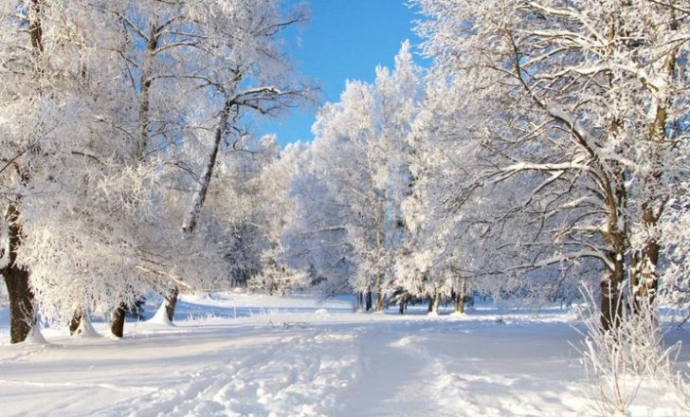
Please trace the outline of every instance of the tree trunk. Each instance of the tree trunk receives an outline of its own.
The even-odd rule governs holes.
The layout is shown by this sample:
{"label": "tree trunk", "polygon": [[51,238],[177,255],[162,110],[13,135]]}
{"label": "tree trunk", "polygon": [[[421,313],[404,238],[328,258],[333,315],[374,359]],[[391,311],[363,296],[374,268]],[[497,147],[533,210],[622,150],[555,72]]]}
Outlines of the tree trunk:
{"label": "tree trunk", "polygon": [[83,311],[80,309],[76,309],[73,314],[69,327],[70,335],[73,336],[79,327],[81,323],[83,316]]}
{"label": "tree trunk", "polygon": [[370,290],[369,289],[366,293],[366,310],[367,312],[371,310],[372,308],[372,294]]}
{"label": "tree trunk", "polygon": [[[19,343],[25,341],[35,323],[34,295],[29,284],[30,271],[20,268],[17,264],[17,249],[20,245],[22,232],[19,220],[19,211],[15,202],[10,202],[4,215],[6,221],[9,227],[7,254],[1,254],[0,258],[7,256],[7,263],[0,269],[0,273],[4,278],[6,284],[10,306],[10,327],[11,343]],[[27,6],[28,30],[35,62],[36,78],[40,77],[43,69],[38,60],[44,50],[42,21],[41,17],[43,5],[43,0],[31,0]],[[30,178],[29,171],[24,171],[20,173],[22,186],[26,186]],[[39,144],[31,147],[32,155],[38,152]]]}
{"label": "tree trunk", "polygon": [[431,313],[434,314],[438,314],[440,305],[441,297],[440,293],[436,290],[435,289],[433,300],[432,310]]}
{"label": "tree trunk", "polygon": [[225,132],[228,119],[234,102],[227,101],[219,117],[219,121],[214,132],[214,138],[213,147],[198,182],[189,208],[184,220],[182,228],[183,232],[188,233],[192,233],[196,228],[200,213],[205,201],[213,174],[222,139]]}
{"label": "tree trunk", "polygon": [[[660,246],[654,237],[649,237],[639,252],[633,255],[631,269],[631,286],[634,298],[633,304],[634,310],[637,314],[642,309],[652,308],[658,287],[658,279],[656,273],[660,251]],[[647,230],[651,232],[658,225],[658,217],[646,203],[643,207],[643,222]]]}
{"label": "tree trunk", "polygon": [[357,311],[362,311],[364,308],[364,293],[361,291],[360,291],[356,293]]}
{"label": "tree trunk", "polygon": [[380,274],[379,275],[377,279],[377,290],[376,299],[375,312],[379,312],[383,311],[384,307],[384,303],[382,287],[382,278]]}
{"label": "tree trunk", "polygon": [[179,294],[179,290],[177,287],[173,287],[165,296],[165,304],[166,314],[171,323],[174,317],[175,310]]}
{"label": "tree trunk", "polygon": [[123,337],[124,328],[126,313],[126,305],[121,302],[120,306],[113,311],[110,326],[111,324],[111,333],[115,336],[119,338]]}
{"label": "tree trunk", "polygon": [[34,297],[29,284],[29,272],[12,265],[4,269],[3,272],[10,302],[10,323],[11,343],[19,343],[25,341],[35,323],[34,306],[33,301]]}
{"label": "tree trunk", "polygon": [[19,214],[15,205],[11,203],[8,207],[4,216],[8,226],[8,254],[4,254],[7,261],[5,267],[0,270],[0,274],[4,277],[10,304],[10,323],[11,343],[24,342],[35,322],[34,303],[34,296],[29,283],[30,272],[17,266],[17,252],[21,239],[21,227],[18,220]]}
{"label": "tree trunk", "polygon": [[406,295],[401,295],[400,299],[399,300],[399,313],[402,314],[400,315],[405,314],[407,307],[409,296],[405,294]]}
{"label": "tree trunk", "polygon": [[455,292],[454,297],[454,310],[456,313],[463,314],[465,313],[465,301],[467,290],[467,281],[465,277],[460,279],[459,291]]}
{"label": "tree trunk", "polygon": [[600,319],[602,330],[607,331],[620,326],[622,319],[624,302],[621,290],[624,278],[624,263],[622,253],[611,252],[608,257],[611,262],[614,266],[614,270],[608,271],[607,275],[601,282],[601,300],[600,311],[601,317]]}

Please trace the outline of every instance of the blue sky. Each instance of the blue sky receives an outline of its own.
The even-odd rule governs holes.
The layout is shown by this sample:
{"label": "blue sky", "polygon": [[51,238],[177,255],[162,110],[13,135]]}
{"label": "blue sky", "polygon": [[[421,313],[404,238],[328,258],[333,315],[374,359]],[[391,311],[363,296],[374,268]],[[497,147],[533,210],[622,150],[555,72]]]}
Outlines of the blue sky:
{"label": "blue sky", "polygon": [[[310,0],[311,20],[306,26],[297,31],[298,37],[294,54],[298,62],[299,72],[305,76],[316,79],[322,87],[322,101],[337,101],[348,79],[370,81],[375,78],[375,69],[377,65],[392,66],[394,57],[405,39],[409,39],[414,46],[420,42],[413,32],[413,20],[417,18],[415,11],[407,7],[404,0]],[[307,141],[312,139],[311,129],[318,106],[310,109],[298,110],[280,120],[263,124],[259,129],[260,134],[275,132],[282,145],[299,140]]]}

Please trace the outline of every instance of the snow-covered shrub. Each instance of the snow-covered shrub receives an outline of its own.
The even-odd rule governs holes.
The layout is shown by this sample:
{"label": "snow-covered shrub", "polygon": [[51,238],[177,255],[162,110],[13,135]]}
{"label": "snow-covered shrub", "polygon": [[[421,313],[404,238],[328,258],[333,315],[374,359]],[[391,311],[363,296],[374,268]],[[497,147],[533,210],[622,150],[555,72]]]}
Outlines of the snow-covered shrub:
{"label": "snow-covered shrub", "polygon": [[680,350],[680,342],[669,346],[664,346],[662,329],[659,324],[658,309],[656,304],[649,305],[649,308],[636,309],[626,300],[620,324],[606,331],[602,331],[600,314],[591,289],[584,289],[583,294],[588,306],[582,309],[586,335],[581,347],[584,365],[591,384],[585,390],[585,394],[591,400],[592,406],[599,415],[627,415],[637,400],[649,391],[671,393],[675,400],[687,408],[690,404],[690,387],[682,376],[674,373],[673,364]]}

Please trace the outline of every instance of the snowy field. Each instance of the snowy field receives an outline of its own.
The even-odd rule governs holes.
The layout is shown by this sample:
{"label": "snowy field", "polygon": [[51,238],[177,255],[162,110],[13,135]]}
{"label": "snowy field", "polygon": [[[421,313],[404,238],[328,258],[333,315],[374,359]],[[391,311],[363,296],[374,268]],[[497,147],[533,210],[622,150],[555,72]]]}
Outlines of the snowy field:
{"label": "snowy field", "polygon": [[[167,325],[154,317],[145,322],[128,322],[123,341],[100,336],[68,338],[66,328],[44,328],[45,343],[9,344],[7,310],[0,310],[0,416],[430,416],[570,416],[597,415],[596,406],[587,396],[597,389],[588,383],[578,350],[582,340],[571,312],[559,308],[521,309],[479,304],[464,317],[447,314],[431,317],[414,308],[404,317],[391,310],[383,314],[353,313],[352,300],[344,298],[320,303],[309,297],[275,298],[234,293],[200,297],[183,297],[173,325]],[[629,414],[644,416],[684,415],[669,393],[655,392],[652,383],[641,388]],[[666,335],[668,344],[684,338],[690,344],[689,330],[671,330]],[[684,347],[678,362],[682,369],[690,357]],[[93,324],[100,334],[107,334],[104,323]],[[156,307],[146,306],[149,318]]]}

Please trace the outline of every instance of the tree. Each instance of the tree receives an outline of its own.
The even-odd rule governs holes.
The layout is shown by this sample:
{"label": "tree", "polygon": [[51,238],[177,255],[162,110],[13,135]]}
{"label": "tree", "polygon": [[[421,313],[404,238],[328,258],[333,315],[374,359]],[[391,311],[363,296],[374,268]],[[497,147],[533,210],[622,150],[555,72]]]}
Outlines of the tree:
{"label": "tree", "polygon": [[[196,2],[98,2],[80,3],[33,0],[2,5],[3,40],[2,105],[0,124],[4,138],[0,153],[3,197],[8,201],[2,224],[3,251],[2,272],[11,295],[13,310],[13,341],[23,340],[33,320],[33,295],[37,296],[48,316],[77,319],[90,312],[112,312],[112,332],[121,337],[125,306],[147,288],[198,288],[224,268],[220,240],[204,233],[214,217],[200,215],[218,156],[256,115],[273,115],[295,104],[309,90],[290,74],[290,65],[279,45],[283,29],[301,21],[305,14],[298,8],[287,11],[274,1],[211,0]],[[188,191],[193,180],[196,192]]]}
{"label": "tree", "polygon": [[681,139],[674,128],[684,113],[687,83],[678,66],[688,46],[687,25],[682,23],[687,12],[676,2],[587,1],[575,3],[556,1],[529,1],[518,4],[498,0],[480,5],[462,0],[440,3],[422,0],[416,2],[431,19],[420,25],[420,32],[427,37],[426,52],[436,57],[440,73],[471,85],[473,103],[467,103],[474,134],[494,157],[488,171],[493,173],[492,183],[525,181],[532,190],[513,207],[532,228],[533,239],[517,241],[518,252],[528,254],[526,266],[581,265],[584,259],[596,259],[605,273],[601,283],[603,329],[619,324],[626,278],[631,275],[636,295],[653,293],[658,241],[653,231],[667,199],[664,183],[678,173],[667,152]]}
{"label": "tree", "polygon": [[[3,110],[3,126],[10,144],[6,166],[16,173],[27,172],[15,177],[8,171],[8,183],[14,191],[14,203],[19,209],[15,219],[21,225],[20,244],[14,264],[31,274],[31,289],[41,302],[42,311],[50,317],[65,318],[80,316],[87,311],[121,311],[121,303],[129,300],[148,283],[136,267],[143,252],[141,239],[152,216],[151,204],[155,196],[155,166],[133,166],[130,134],[137,115],[131,111],[134,98],[129,92],[123,75],[127,71],[119,53],[125,41],[119,26],[101,3],[77,4],[58,2],[31,2],[40,21],[41,42],[24,38],[22,16],[5,9],[8,41],[4,43],[9,60],[2,78],[7,105]],[[34,45],[41,52],[32,66],[22,55],[27,51],[22,42]],[[31,158],[26,158],[21,146],[32,146]],[[26,84],[38,89],[35,94],[27,94]],[[114,333],[121,335],[121,325],[113,325]],[[36,68],[37,75],[32,76],[28,68]]]}
{"label": "tree", "polygon": [[[306,211],[304,215],[310,224],[300,233],[312,239],[320,239],[324,245],[337,247],[339,251],[331,251],[329,266],[325,271],[317,267],[318,274],[327,277],[330,269],[338,266],[344,270],[350,261],[358,270],[348,281],[349,286],[356,292],[369,297],[376,295],[375,311],[383,310],[385,294],[394,288],[393,266],[396,254],[402,243],[404,226],[400,214],[402,199],[409,185],[405,140],[410,130],[410,121],[414,116],[421,93],[421,70],[412,63],[409,44],[405,42],[396,58],[395,70],[378,67],[376,81],[371,85],[356,81],[348,82],[339,102],[326,104],[320,111],[313,129],[316,137],[310,149],[310,172],[298,180],[302,192],[297,205]],[[317,213],[328,213],[328,219]]]}
{"label": "tree", "polygon": [[53,9],[41,0],[30,0],[17,5],[5,3],[0,10],[3,24],[2,54],[6,59],[1,71],[3,113],[0,124],[3,134],[3,145],[0,149],[2,195],[5,201],[4,218],[4,261],[0,270],[5,280],[10,298],[11,332],[11,343],[21,342],[26,338],[34,323],[34,296],[29,280],[30,271],[22,264],[19,252],[23,245],[26,232],[23,221],[24,211],[29,195],[35,188],[35,184],[49,176],[45,169],[54,154],[52,147],[57,137],[70,131],[71,124],[74,120],[62,104],[69,101],[72,96],[65,87],[69,87],[69,76],[78,74],[69,72],[77,68],[67,68],[57,59],[59,54],[71,55],[73,45],[68,42],[57,43],[56,38],[62,34],[69,40],[66,27],[57,19]]}
{"label": "tree", "polygon": [[[212,98],[205,103],[210,115],[202,126],[201,143],[206,142],[209,147],[208,155],[204,160],[188,209],[183,219],[182,230],[185,234],[193,234],[196,230],[200,212],[205,202],[221,146],[233,132],[241,131],[238,121],[250,112],[261,115],[274,115],[295,105],[297,100],[307,96],[311,88],[302,85],[299,79],[292,76],[290,66],[279,46],[279,39],[285,29],[304,20],[305,16],[302,9],[294,9],[284,15],[277,1],[271,0],[257,2],[244,0],[196,2],[191,8],[190,23],[198,24],[192,43],[198,42],[198,51],[204,53],[205,66],[197,66],[193,73],[185,76],[194,80],[198,88],[198,94]],[[168,314],[171,319],[179,290],[175,287],[166,298],[168,305]],[[209,138],[204,138],[204,130],[212,133]]]}

